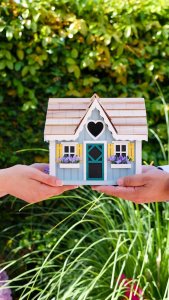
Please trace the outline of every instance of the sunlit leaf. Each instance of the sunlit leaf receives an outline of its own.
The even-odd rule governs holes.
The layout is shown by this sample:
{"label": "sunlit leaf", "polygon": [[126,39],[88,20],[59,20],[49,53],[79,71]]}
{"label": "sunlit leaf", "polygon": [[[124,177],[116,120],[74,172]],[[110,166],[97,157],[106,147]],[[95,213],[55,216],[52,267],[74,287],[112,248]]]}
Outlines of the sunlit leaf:
{"label": "sunlit leaf", "polygon": [[131,26],[127,26],[125,29],[124,34],[126,38],[130,37],[131,33]]}
{"label": "sunlit leaf", "polygon": [[20,60],[23,60],[24,56],[24,51],[21,49],[17,49],[17,55]]}
{"label": "sunlit leaf", "polygon": [[78,52],[76,48],[74,48],[73,50],[72,48],[71,55],[72,58],[77,58],[78,56]]}
{"label": "sunlit leaf", "polygon": [[6,31],[6,36],[9,41],[13,38],[13,32],[12,28],[8,27]]}
{"label": "sunlit leaf", "polygon": [[5,25],[0,25],[0,32],[1,32],[5,29]]}
{"label": "sunlit leaf", "polygon": [[22,13],[22,17],[25,19],[28,18],[29,14],[29,9],[27,9]]}

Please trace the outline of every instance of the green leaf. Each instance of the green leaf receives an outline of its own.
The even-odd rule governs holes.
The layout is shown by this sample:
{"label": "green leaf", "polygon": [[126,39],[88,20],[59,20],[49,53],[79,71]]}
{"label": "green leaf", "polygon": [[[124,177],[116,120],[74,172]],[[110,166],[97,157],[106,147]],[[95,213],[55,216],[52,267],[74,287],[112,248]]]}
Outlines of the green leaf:
{"label": "green leaf", "polygon": [[16,71],[20,71],[21,67],[22,69],[23,63],[24,62],[19,62],[21,61],[15,63],[15,69]]}
{"label": "green leaf", "polygon": [[30,101],[28,101],[24,103],[22,109],[23,111],[27,111],[30,107]]}
{"label": "green leaf", "polygon": [[131,26],[127,26],[125,29],[124,34],[126,38],[130,37],[131,33]]}
{"label": "green leaf", "polygon": [[1,32],[5,29],[5,25],[0,25],[0,32]]}
{"label": "green leaf", "polygon": [[9,41],[13,38],[13,31],[9,26],[8,29],[6,31],[6,36]]}
{"label": "green leaf", "polygon": [[29,14],[29,10],[27,9],[22,13],[22,17],[25,19],[28,18]]}
{"label": "green leaf", "polygon": [[29,70],[31,74],[31,75],[35,75],[36,73],[36,68],[33,66],[32,65],[29,69]]}
{"label": "green leaf", "polygon": [[20,60],[23,60],[24,58],[24,51],[21,49],[17,49],[17,55]]}
{"label": "green leaf", "polygon": [[35,13],[37,14],[33,15],[33,19],[36,23],[37,22],[41,14],[39,13]]}
{"label": "green leaf", "polygon": [[6,63],[5,60],[1,60],[0,63],[0,70],[2,70],[6,67]]}
{"label": "green leaf", "polygon": [[10,52],[6,50],[5,49],[5,53],[4,53],[6,58],[9,60],[13,59],[12,58],[12,56]]}
{"label": "green leaf", "polygon": [[119,45],[119,47],[117,49],[117,55],[118,57],[121,56],[122,52],[123,54],[124,49],[124,45],[123,44]]}
{"label": "green leaf", "polygon": [[78,57],[78,53],[77,49],[74,48],[71,52],[71,57],[73,58],[77,58]]}
{"label": "green leaf", "polygon": [[67,64],[74,65],[76,64],[76,61],[75,60],[71,58],[67,58],[66,61]]}
{"label": "green leaf", "polygon": [[76,65],[74,68],[74,73],[76,78],[78,79],[79,78],[81,73],[80,68]]}
{"label": "green leaf", "polygon": [[0,53],[0,58],[3,58],[5,54],[5,50],[1,50]]}
{"label": "green leaf", "polygon": [[25,66],[22,70],[21,74],[23,78],[25,76],[26,76],[29,71],[29,70],[28,66]]}
{"label": "green leaf", "polygon": [[6,66],[11,70],[13,70],[14,66],[13,67],[13,62],[11,61],[6,61]]}
{"label": "green leaf", "polygon": [[18,86],[17,90],[18,92],[18,96],[21,97],[23,96],[24,92],[24,88],[22,84],[20,83]]}

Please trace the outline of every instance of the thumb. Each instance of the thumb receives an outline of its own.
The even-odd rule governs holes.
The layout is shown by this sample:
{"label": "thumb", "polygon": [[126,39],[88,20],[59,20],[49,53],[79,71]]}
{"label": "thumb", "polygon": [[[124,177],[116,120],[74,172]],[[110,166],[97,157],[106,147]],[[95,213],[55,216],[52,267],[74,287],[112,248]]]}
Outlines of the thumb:
{"label": "thumb", "polygon": [[120,186],[130,187],[143,186],[145,182],[144,179],[144,175],[142,174],[138,174],[133,176],[128,176],[121,178],[120,177],[117,181],[117,184]]}
{"label": "thumb", "polygon": [[34,169],[34,171],[32,175],[32,178],[38,181],[47,185],[55,187],[58,186],[63,186],[63,185],[62,181],[54,176],[49,175],[42,172],[40,170]]}

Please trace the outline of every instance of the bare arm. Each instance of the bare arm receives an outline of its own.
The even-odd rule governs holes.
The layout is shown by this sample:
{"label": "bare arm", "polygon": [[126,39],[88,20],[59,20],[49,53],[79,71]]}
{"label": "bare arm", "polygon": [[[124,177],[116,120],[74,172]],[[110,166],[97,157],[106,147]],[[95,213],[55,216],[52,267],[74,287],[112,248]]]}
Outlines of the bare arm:
{"label": "bare arm", "polygon": [[65,191],[76,188],[78,186],[63,186],[62,182],[57,178],[44,173],[43,171],[45,166],[48,166],[44,164],[35,164],[31,166],[22,165],[18,165],[5,169],[0,170],[0,197],[4,196],[7,194],[9,194],[26,201],[27,202],[32,203],[40,201],[56,195],[62,194]]}
{"label": "bare arm", "polygon": [[132,201],[136,203],[160,202],[169,200],[169,173],[159,170],[152,166],[143,166],[143,173],[138,175],[123,177],[118,180],[118,186],[97,186],[93,187],[93,189],[104,193],[110,195],[120,197],[124,199]]}

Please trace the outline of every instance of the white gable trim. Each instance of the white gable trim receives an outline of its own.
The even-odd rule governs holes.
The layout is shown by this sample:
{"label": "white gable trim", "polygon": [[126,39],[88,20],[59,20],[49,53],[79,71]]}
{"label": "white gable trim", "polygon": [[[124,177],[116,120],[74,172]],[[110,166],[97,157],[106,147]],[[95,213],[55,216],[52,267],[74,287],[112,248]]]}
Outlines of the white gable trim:
{"label": "white gable trim", "polygon": [[76,138],[78,137],[80,132],[82,131],[84,126],[87,123],[88,117],[89,119],[92,113],[95,108],[100,112],[101,117],[103,117],[105,123],[108,127],[108,128],[112,133],[112,134],[115,139],[115,136],[114,136],[116,133],[111,123],[106,115],[104,111],[97,100],[98,99],[95,99],[92,104],[89,108],[86,114],[77,130],[75,136],[76,134]]}

